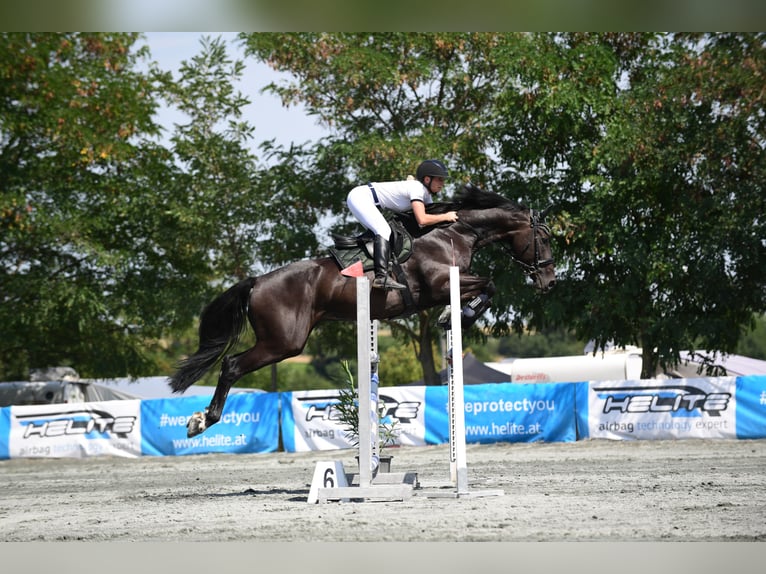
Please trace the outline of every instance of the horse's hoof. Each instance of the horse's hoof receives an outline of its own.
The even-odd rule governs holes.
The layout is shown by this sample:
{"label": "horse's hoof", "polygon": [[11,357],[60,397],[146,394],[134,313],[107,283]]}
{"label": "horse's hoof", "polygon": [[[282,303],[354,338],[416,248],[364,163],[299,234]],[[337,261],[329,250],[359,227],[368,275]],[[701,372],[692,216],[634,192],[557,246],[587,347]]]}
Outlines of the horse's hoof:
{"label": "horse's hoof", "polygon": [[205,414],[201,412],[195,412],[189,419],[187,423],[187,437],[192,437],[202,433],[206,428],[206,421]]}

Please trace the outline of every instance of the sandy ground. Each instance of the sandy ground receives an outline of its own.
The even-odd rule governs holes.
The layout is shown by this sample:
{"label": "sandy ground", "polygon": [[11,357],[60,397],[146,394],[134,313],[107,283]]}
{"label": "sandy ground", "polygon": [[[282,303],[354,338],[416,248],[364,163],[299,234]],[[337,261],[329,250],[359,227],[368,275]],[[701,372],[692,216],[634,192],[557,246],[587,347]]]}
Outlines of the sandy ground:
{"label": "sandy ground", "polygon": [[309,489],[317,460],[341,460],[349,473],[353,467],[355,451],[170,457],[63,459],[19,459],[0,461],[0,529],[2,541],[255,541],[266,542],[421,541],[766,541],[766,440],[748,441],[591,441],[573,443],[468,445],[467,455],[470,492],[475,495],[500,490],[502,495],[436,498],[424,495],[430,492],[450,493],[448,446],[394,448],[393,471],[416,472],[420,486],[408,500],[307,504]]}

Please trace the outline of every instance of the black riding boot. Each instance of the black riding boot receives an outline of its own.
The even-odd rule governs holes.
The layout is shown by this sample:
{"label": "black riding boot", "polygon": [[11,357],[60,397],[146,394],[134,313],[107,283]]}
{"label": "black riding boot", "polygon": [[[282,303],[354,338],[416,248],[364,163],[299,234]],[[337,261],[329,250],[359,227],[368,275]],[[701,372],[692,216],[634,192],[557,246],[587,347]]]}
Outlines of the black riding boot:
{"label": "black riding boot", "polygon": [[375,272],[375,276],[372,282],[372,288],[393,289],[397,289],[401,290],[406,289],[406,286],[396,281],[392,278],[387,276],[390,253],[390,245],[388,241],[380,235],[376,235],[374,239],[374,247],[373,260]]}

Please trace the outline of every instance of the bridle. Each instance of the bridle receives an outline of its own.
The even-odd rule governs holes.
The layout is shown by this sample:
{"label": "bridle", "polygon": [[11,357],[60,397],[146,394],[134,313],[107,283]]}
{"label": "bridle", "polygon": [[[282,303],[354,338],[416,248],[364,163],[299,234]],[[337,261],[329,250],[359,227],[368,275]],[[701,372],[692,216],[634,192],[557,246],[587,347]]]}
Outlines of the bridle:
{"label": "bridle", "polygon": [[520,256],[527,252],[531,246],[534,250],[534,260],[532,264],[527,263],[523,261],[515,255],[510,247],[504,244],[501,245],[510,255],[513,261],[520,265],[527,275],[532,276],[539,274],[542,269],[555,263],[553,257],[546,259],[540,259],[540,241],[538,235],[538,230],[545,232],[549,237],[552,235],[549,227],[544,223],[540,213],[534,210],[530,210],[530,223],[532,230],[532,237],[520,254]]}
{"label": "bridle", "polygon": [[[552,257],[547,259],[540,259],[540,241],[538,235],[538,230],[542,230],[550,237],[552,234],[548,225],[544,223],[544,220],[547,209],[540,212],[530,208],[530,224],[532,231],[532,237],[519,255],[523,255],[532,247],[534,250],[534,259],[532,265],[523,261],[514,253],[512,248],[504,242],[490,242],[494,245],[498,244],[507,252],[511,259],[523,269],[524,273],[531,277],[538,276],[543,268],[554,265],[554,260]],[[467,228],[476,236],[480,243],[487,241],[478,229],[466,221],[462,220],[457,221]]]}

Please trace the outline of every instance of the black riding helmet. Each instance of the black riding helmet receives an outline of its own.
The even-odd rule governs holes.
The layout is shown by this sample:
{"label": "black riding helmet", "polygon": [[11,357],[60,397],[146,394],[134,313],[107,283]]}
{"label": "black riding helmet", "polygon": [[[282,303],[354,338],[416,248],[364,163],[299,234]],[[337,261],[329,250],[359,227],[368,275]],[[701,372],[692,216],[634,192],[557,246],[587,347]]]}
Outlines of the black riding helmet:
{"label": "black riding helmet", "polygon": [[419,181],[425,185],[424,180],[426,176],[448,178],[448,171],[444,163],[438,160],[432,159],[423,161],[417,168],[416,176]]}

